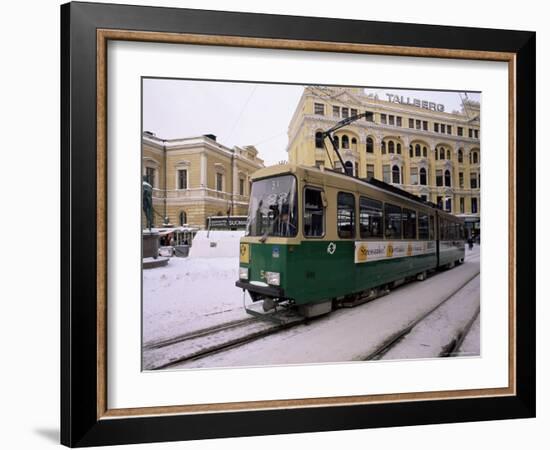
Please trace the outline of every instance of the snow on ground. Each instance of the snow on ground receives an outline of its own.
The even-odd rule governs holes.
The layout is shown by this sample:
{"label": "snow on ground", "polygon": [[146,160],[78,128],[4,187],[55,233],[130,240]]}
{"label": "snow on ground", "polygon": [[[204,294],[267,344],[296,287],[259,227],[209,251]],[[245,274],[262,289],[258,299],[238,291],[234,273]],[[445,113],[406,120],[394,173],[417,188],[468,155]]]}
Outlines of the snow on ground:
{"label": "snow on ground", "polygon": [[209,258],[232,257],[238,257],[239,253],[239,244],[240,238],[244,236],[245,231],[233,231],[213,230],[208,232],[207,230],[201,230],[194,237],[190,251],[189,257],[194,258]]}
{"label": "snow on ground", "polygon": [[467,258],[465,263],[453,269],[435,274],[423,282],[415,282],[407,284],[393,291],[389,295],[351,309],[340,309],[320,318],[313,320],[307,325],[299,325],[295,327],[212,356],[181,364],[175,368],[251,366],[334,362],[363,360],[383,342],[443,301],[449,294],[457,289],[479,272],[479,247],[475,246],[472,251],[467,251]]}
{"label": "snow on ground", "polygon": [[480,356],[480,315],[478,314],[471,327],[458,350],[457,355],[460,356]]}
{"label": "snow on ground", "polygon": [[[480,277],[478,276],[418,324],[400,341],[380,358],[385,360],[394,359],[407,359],[412,355],[416,358],[429,358],[438,357],[445,349],[461,332],[467,328],[471,320],[478,314],[480,302]],[[476,344],[472,338],[471,343],[473,349]],[[479,340],[477,346],[477,355],[479,355]]]}

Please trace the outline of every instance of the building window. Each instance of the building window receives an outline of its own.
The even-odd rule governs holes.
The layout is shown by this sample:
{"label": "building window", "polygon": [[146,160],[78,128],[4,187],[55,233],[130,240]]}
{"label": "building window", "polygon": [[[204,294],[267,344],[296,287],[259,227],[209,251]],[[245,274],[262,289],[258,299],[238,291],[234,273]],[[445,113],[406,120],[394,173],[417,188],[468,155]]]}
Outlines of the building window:
{"label": "building window", "polygon": [[459,187],[462,188],[464,187],[464,174],[463,172],[459,172]]}
{"label": "building window", "polygon": [[477,174],[474,172],[473,171],[470,175],[470,188],[472,189],[476,189],[478,188],[477,181]]}
{"label": "building window", "polygon": [[391,183],[391,175],[390,166],[388,165],[383,165],[383,181],[388,184]]}
{"label": "building window", "polygon": [[428,131],[428,121],[423,121],[422,124],[422,128],[424,131]]}
{"label": "building window", "polygon": [[411,167],[410,172],[410,184],[413,185],[418,185],[418,168],[416,167]]}
{"label": "building window", "polygon": [[401,154],[401,145],[402,144],[398,143],[396,145],[397,154]]}
{"label": "building window", "polygon": [[399,184],[401,183],[400,176],[400,170],[398,166],[396,165],[394,165],[392,169],[392,183],[395,184]]}
{"label": "building window", "polygon": [[381,146],[381,152],[382,154],[386,154],[386,145],[385,141],[382,141]]}
{"label": "building window", "polygon": [[179,169],[178,172],[178,189],[187,189],[187,169]]}
{"label": "building window", "polygon": [[396,126],[401,127],[402,127],[402,118],[401,116],[397,116],[396,119]]}
{"label": "building window", "polygon": [[402,217],[403,221],[403,239],[416,239],[416,226],[417,228],[416,219],[416,211],[404,208]]}
{"label": "building window", "polygon": [[374,122],[374,113],[370,111],[366,111],[365,114],[365,120],[369,122]]}
{"label": "building window", "polygon": [[425,145],[423,148],[423,157],[426,158],[427,158],[427,148]]}
{"label": "building window", "polygon": [[357,140],[354,136],[351,141],[351,143],[352,147],[350,147],[354,150],[357,150]]}
{"label": "building window", "polygon": [[451,125],[447,125],[447,134],[452,134],[452,127]]}
{"label": "building window", "polygon": [[420,157],[421,155],[421,148],[419,144],[416,144],[415,147],[415,155],[416,157]]}
{"label": "building window", "polygon": [[185,211],[181,211],[179,214],[179,226],[183,226],[187,224],[187,215]]}
{"label": "building window", "polygon": [[443,209],[443,197],[441,196],[437,196],[436,199],[436,204],[439,209]]}
{"label": "building window", "polygon": [[445,186],[450,187],[451,187],[451,175],[449,170],[446,170],[445,173]]}
{"label": "building window", "polygon": [[414,120],[413,118],[409,118],[408,122],[409,124],[409,128],[414,128]]}
{"label": "building window", "polygon": [[221,173],[216,173],[216,190],[222,192],[223,190],[223,174]]}
{"label": "building window", "polygon": [[468,134],[469,138],[472,138],[473,136],[473,130],[470,128],[469,127]]}
{"label": "building window", "polygon": [[339,192],[337,198],[337,222],[338,236],[341,238],[353,238],[355,235],[355,198],[353,194],[349,193]]}
{"label": "building window", "polygon": [[477,198],[473,197],[471,199],[471,210],[472,214],[476,214],[478,211],[478,205]]}
{"label": "building window", "polygon": [[434,132],[439,132],[439,124],[434,122],[433,127],[434,125]]}
{"label": "building window", "polygon": [[384,206],[385,226],[385,239],[401,239],[401,233],[402,217],[401,208],[397,206],[387,203],[386,202]]}
{"label": "building window", "polygon": [[388,152],[391,154],[395,153],[395,146],[394,142],[390,140],[388,144]]}
{"label": "building window", "polygon": [[352,162],[351,161],[347,161],[346,163],[345,161],[345,173],[353,176],[353,171],[354,167]]}
{"label": "building window", "polygon": [[324,235],[324,209],[322,197],[323,197],[321,190],[312,188],[306,188],[304,192],[304,235],[308,237],[320,237]]}
{"label": "building window", "polygon": [[440,132],[444,134],[445,132],[445,124],[440,124]]}
{"label": "building window", "polygon": [[382,230],[383,226],[382,213],[382,202],[364,197],[360,197],[359,222],[360,234],[360,238],[364,239],[369,238],[382,238]]}
{"label": "building window", "polygon": [[244,184],[245,186],[244,180],[245,179],[241,178],[239,180],[239,195],[244,196]]}
{"label": "building window", "polygon": [[374,178],[375,175],[374,174],[375,169],[373,164],[367,164],[367,178]]}
{"label": "building window", "polygon": [[475,129],[477,130],[474,130],[474,135],[476,139],[479,139],[479,130]]}
{"label": "building window", "polygon": [[389,125],[395,125],[395,116],[391,115],[389,115]]}
{"label": "building window", "polygon": [[451,154],[450,150],[447,150],[446,154],[447,158],[447,160],[451,160]]}
{"label": "building window", "polygon": [[387,124],[387,115],[385,114],[381,114],[381,123],[383,124]]}
{"label": "building window", "polygon": [[459,136],[463,136],[463,127],[457,127],[457,135]]}
{"label": "building window", "polygon": [[316,103],[314,105],[314,111],[316,115],[324,115],[324,104]]}
{"label": "building window", "polygon": [[413,146],[411,143],[409,146],[409,157],[412,158],[414,153]]}
{"label": "building window", "polygon": [[472,162],[473,164],[477,164],[479,163],[478,154],[477,152],[473,152],[472,155]]}
{"label": "building window", "polygon": [[442,147],[440,147],[439,152],[439,158],[440,160],[444,160],[445,158],[445,149]]}
{"label": "building window", "polygon": [[348,118],[349,116],[349,110],[350,109],[342,107],[342,117],[344,118]]}
{"label": "building window", "polygon": [[372,138],[370,137],[368,137],[366,143],[366,149],[367,153],[373,153],[374,151],[374,143]]}
{"label": "building window", "polygon": [[460,213],[464,213],[465,211],[464,197],[460,197],[459,201],[460,209]]}
{"label": "building window", "polygon": [[146,167],[146,180],[153,188],[155,185],[155,169],[151,167]]}
{"label": "building window", "polygon": [[351,116],[356,116],[357,114],[357,109],[353,109],[353,108],[350,110]]}
{"label": "building window", "polygon": [[458,151],[457,158],[458,156],[458,161],[459,163],[463,163],[463,151],[464,150],[460,149]]}
{"label": "building window", "polygon": [[445,205],[445,209],[446,211],[451,212],[452,210],[452,201],[451,197],[446,197]]}
{"label": "building window", "polygon": [[338,117],[339,119],[340,115],[340,107],[338,106],[333,106],[333,115],[334,117]]}
{"label": "building window", "polygon": [[334,139],[334,144],[337,149],[339,148],[339,140],[338,136],[334,136],[333,141]]}
{"label": "building window", "polygon": [[437,169],[436,172],[436,186],[443,186],[443,174],[441,169]]}
{"label": "building window", "polygon": [[425,168],[421,168],[419,172],[420,176],[420,185],[427,185],[427,173]]}
{"label": "building window", "polygon": [[324,146],[323,132],[316,132],[315,137],[315,147],[317,148],[321,148],[321,150]]}
{"label": "building window", "polygon": [[421,128],[421,120],[416,119],[418,120],[415,121],[416,129],[420,130]]}
{"label": "building window", "polygon": [[347,135],[343,135],[342,138],[342,148],[345,149],[349,149],[349,137]]}

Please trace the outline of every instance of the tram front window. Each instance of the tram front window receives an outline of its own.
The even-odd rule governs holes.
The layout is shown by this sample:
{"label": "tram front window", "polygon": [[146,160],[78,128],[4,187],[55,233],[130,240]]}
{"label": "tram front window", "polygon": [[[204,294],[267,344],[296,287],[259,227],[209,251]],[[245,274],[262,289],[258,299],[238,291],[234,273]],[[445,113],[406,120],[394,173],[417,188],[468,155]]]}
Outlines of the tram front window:
{"label": "tram front window", "polygon": [[253,182],[252,186],[246,236],[252,236],[291,237],[297,235],[297,201],[296,180],[294,176],[290,175],[286,175],[260,180]]}

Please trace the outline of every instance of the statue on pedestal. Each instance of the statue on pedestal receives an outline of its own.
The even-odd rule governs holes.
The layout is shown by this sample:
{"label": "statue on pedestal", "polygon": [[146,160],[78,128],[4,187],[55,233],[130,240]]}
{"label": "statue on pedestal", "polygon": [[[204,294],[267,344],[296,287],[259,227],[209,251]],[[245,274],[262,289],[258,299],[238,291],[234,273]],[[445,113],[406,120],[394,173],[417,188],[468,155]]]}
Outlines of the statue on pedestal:
{"label": "statue on pedestal", "polygon": [[147,228],[151,229],[153,225],[153,207],[152,196],[153,190],[152,186],[148,182],[146,176],[143,176],[142,189],[142,206],[146,219],[146,224]]}

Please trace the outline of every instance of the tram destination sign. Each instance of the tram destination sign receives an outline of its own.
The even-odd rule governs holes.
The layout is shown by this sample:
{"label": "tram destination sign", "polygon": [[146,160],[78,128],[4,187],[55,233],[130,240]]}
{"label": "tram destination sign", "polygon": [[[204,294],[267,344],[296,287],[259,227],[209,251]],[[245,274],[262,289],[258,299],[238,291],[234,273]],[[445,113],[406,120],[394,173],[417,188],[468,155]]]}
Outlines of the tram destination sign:
{"label": "tram destination sign", "polygon": [[414,98],[406,97],[402,95],[391,94],[387,93],[386,95],[389,102],[413,106],[438,112],[444,112],[446,107],[442,104]]}
{"label": "tram destination sign", "polygon": [[212,216],[208,218],[208,229],[245,229],[247,224],[247,216]]}

